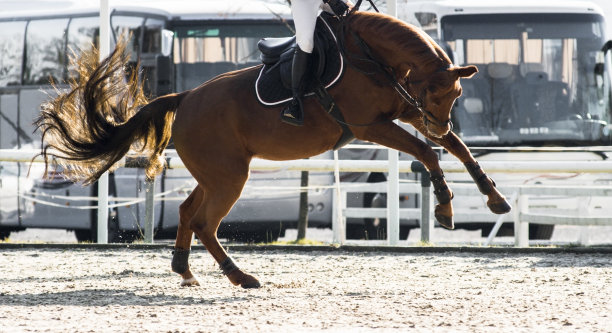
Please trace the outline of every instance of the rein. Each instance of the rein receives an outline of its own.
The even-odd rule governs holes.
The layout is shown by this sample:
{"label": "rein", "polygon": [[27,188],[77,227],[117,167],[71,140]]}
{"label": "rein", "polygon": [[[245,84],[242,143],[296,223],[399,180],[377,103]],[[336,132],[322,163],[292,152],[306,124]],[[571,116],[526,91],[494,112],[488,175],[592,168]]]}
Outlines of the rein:
{"label": "rein", "polygon": [[[338,42],[338,47],[347,64],[357,71],[368,76],[374,76],[375,74],[382,73],[387,81],[407,104],[411,105],[415,109],[422,115],[424,124],[432,123],[440,127],[444,127],[450,124],[452,131],[453,125],[452,120],[441,121],[432,113],[424,108],[421,102],[412,96],[396,78],[392,67],[384,63],[384,61],[376,59],[366,42],[352,30],[350,31],[351,35],[356,41],[364,56],[350,54],[347,50],[345,42],[346,34],[346,19],[358,9],[363,0],[359,0],[350,12],[344,17],[340,17],[340,24],[337,30]],[[399,118],[405,113],[401,113],[395,117],[365,124],[354,124],[342,122],[346,125],[358,127],[363,127],[370,126],[394,120]],[[376,67],[374,71],[369,72],[357,67],[349,57],[349,56],[358,61],[371,64]],[[438,71],[447,70],[451,65],[449,64],[438,69]],[[377,8],[372,4],[373,8],[378,12]]]}

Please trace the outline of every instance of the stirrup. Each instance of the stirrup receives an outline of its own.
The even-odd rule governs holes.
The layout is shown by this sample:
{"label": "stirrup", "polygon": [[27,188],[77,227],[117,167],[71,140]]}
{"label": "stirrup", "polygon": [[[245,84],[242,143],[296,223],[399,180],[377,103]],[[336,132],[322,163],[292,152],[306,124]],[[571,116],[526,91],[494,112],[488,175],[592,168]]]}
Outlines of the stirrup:
{"label": "stirrup", "polygon": [[294,101],[282,110],[281,115],[281,121],[294,126],[303,126],[303,115],[299,112],[300,107],[299,102]]}

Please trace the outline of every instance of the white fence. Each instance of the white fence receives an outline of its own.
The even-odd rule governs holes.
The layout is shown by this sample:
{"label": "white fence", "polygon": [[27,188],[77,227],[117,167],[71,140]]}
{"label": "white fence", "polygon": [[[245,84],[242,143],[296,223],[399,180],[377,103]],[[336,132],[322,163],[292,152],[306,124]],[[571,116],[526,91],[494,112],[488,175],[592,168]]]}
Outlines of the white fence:
{"label": "white fence", "polygon": [[[536,195],[571,196],[584,197],[590,197],[594,196],[605,197],[609,197],[612,205],[612,187],[598,186],[587,186],[575,188],[569,188],[553,186],[521,186],[515,189],[518,194],[517,203],[515,204],[514,219],[515,246],[520,247],[528,246],[528,223],[576,225],[580,226],[599,225],[612,225],[612,216],[571,216],[544,214],[535,214],[529,212],[529,195]],[[586,213],[583,205],[580,213]]]}
{"label": "white fence", "polygon": [[[421,220],[421,241],[429,242],[433,223],[431,188],[427,177],[421,177],[425,180],[420,184],[403,184],[396,182],[369,184],[336,184],[337,188],[335,195],[332,227],[334,231],[334,242],[342,244],[345,242],[345,221],[347,217],[388,218],[388,232],[399,232],[399,218],[416,219]],[[600,225],[612,225],[612,217],[602,216],[568,216],[533,214],[529,212],[528,205],[529,196],[539,195],[603,196],[612,198],[612,187],[606,186],[573,188],[544,186],[520,186],[502,189],[506,193],[517,193],[512,213],[515,226],[515,246],[528,246],[528,222],[543,224]],[[361,172],[388,172],[390,168],[390,161],[374,160],[313,160],[271,161],[255,159],[251,164],[251,170],[291,170]],[[612,161],[558,162],[530,162],[484,161],[479,164],[488,172],[523,173],[568,173],[612,173]],[[400,209],[398,203],[388,203],[387,208],[347,208],[345,199],[348,192],[389,192],[389,187],[394,187],[394,193],[420,193],[422,209]],[[42,162],[41,157],[33,158],[39,151],[9,150],[0,150],[0,161],[19,162]],[[396,169],[400,172],[424,172],[421,162],[412,161],[398,161]],[[458,162],[442,161],[441,166],[446,173],[466,171],[462,163]],[[147,215],[145,229],[146,242],[152,242],[153,220],[152,213]],[[467,189],[453,185],[453,190],[456,195],[474,194],[475,186]],[[169,168],[184,168],[182,161],[176,157],[167,158]],[[152,190],[148,191],[147,210],[152,212],[153,200]],[[388,245],[397,245],[398,235],[389,235],[387,241]],[[129,158],[121,161],[120,165],[139,164]],[[503,221],[500,216],[493,231],[495,233]],[[388,201],[399,200],[399,196],[389,196]],[[391,208],[397,211],[390,213]],[[396,216],[395,220],[388,216]]]}

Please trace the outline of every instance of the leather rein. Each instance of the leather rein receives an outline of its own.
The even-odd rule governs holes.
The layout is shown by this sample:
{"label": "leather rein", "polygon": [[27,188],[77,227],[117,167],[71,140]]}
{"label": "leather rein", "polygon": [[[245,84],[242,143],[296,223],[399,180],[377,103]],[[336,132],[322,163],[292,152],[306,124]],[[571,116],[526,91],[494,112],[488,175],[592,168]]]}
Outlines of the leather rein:
{"label": "leather rein", "polygon": [[[402,98],[408,104],[418,111],[422,115],[424,124],[432,123],[438,126],[443,127],[450,125],[452,131],[453,125],[452,120],[441,121],[432,113],[423,107],[422,103],[411,95],[401,83],[396,78],[395,72],[393,68],[374,56],[366,42],[352,30],[350,30],[351,35],[358,45],[364,56],[353,54],[349,54],[345,45],[346,31],[346,19],[357,10],[362,0],[359,0],[350,12],[344,17],[340,17],[340,24],[337,31],[338,41],[338,47],[347,64],[357,71],[368,76],[373,76],[381,72],[386,80]],[[370,126],[394,120],[402,117],[407,111],[391,118],[364,124],[354,124],[342,122],[346,125],[358,127]],[[351,59],[352,58],[359,61],[371,64],[375,66],[375,70],[371,72],[366,71],[356,66]],[[451,67],[452,63],[438,69],[437,71],[444,71]]]}

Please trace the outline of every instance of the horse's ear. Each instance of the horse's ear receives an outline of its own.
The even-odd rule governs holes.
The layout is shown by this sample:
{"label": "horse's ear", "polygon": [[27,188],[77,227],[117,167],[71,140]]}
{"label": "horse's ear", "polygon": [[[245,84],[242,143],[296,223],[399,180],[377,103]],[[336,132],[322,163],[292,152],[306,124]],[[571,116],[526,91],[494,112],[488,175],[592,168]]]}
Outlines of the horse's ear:
{"label": "horse's ear", "polygon": [[477,67],[473,65],[468,65],[470,66],[460,67],[456,67],[452,68],[452,70],[457,76],[457,78],[469,78],[473,76],[474,74],[478,72],[478,71]]}

